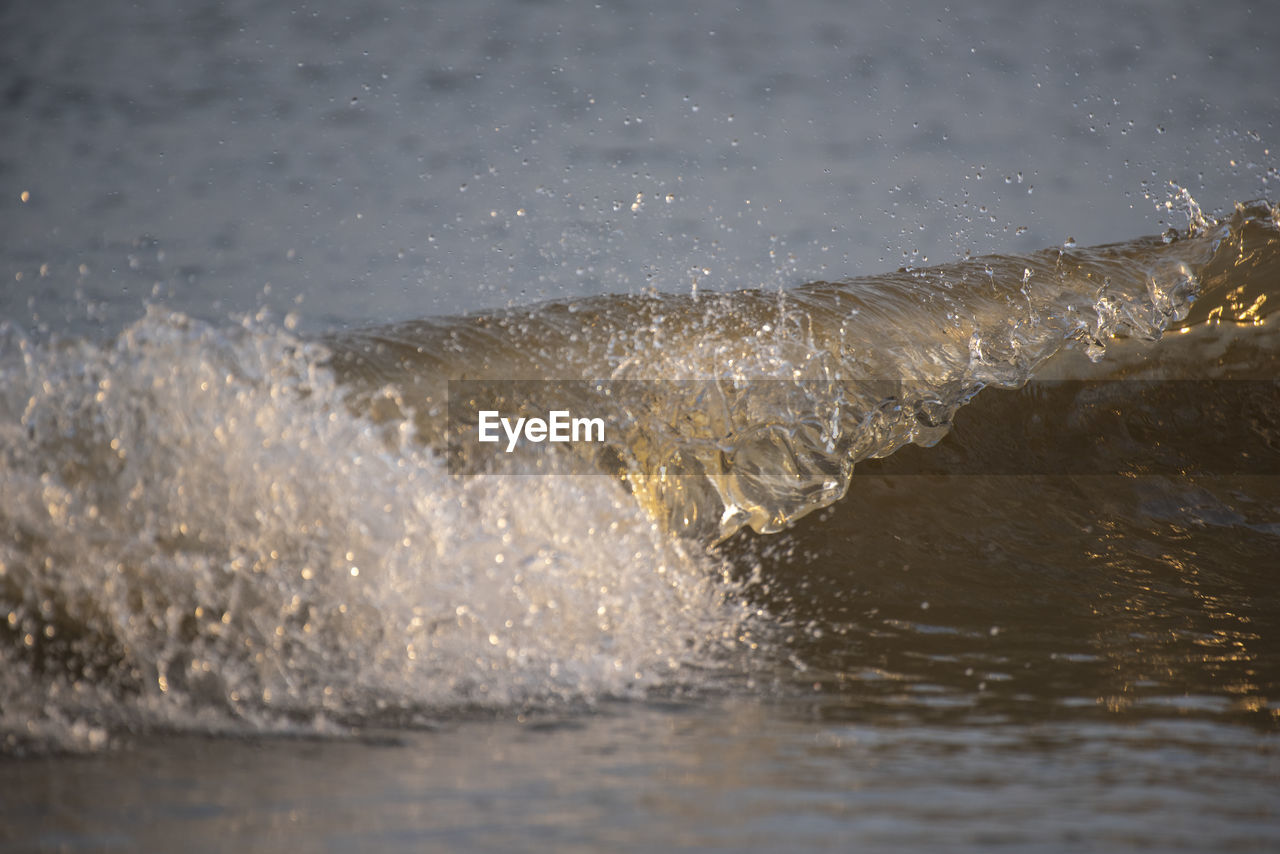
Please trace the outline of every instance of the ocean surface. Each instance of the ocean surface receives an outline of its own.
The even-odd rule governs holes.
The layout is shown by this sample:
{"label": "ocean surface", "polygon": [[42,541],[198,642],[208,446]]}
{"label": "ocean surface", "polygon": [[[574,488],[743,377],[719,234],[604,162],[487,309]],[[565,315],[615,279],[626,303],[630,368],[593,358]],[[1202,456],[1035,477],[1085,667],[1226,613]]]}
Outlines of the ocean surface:
{"label": "ocean surface", "polygon": [[[1280,10],[1243,3],[965,3],[348,3],[9,4],[0,9],[0,841],[3,850],[548,850],[1269,851],[1280,847],[1280,165]],[[601,443],[485,445],[473,440],[484,407],[540,414],[559,408],[608,420]]]}

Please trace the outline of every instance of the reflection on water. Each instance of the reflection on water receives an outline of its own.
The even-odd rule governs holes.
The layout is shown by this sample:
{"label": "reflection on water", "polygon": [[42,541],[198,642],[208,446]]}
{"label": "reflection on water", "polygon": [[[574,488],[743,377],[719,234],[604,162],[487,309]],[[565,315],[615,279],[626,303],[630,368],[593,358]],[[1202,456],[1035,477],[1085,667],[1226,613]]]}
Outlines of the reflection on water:
{"label": "reflection on water", "polygon": [[[1277,478],[1208,478],[1192,485],[1171,478],[1000,476],[937,477],[889,474],[857,478],[855,492],[818,518],[804,521],[780,543],[759,540],[739,546],[736,563],[762,566],[765,604],[791,625],[795,656],[807,666],[791,679],[840,696],[830,713],[857,718],[873,713],[951,720],[992,718],[1019,721],[1130,712],[1139,717],[1207,714],[1273,730],[1280,724],[1280,604],[1272,582],[1279,537],[1271,521],[1251,527],[1250,516],[1272,518],[1280,490]],[[984,508],[980,526],[973,525],[972,507]],[[1039,508],[1033,520],[1025,512],[1030,503]]]}

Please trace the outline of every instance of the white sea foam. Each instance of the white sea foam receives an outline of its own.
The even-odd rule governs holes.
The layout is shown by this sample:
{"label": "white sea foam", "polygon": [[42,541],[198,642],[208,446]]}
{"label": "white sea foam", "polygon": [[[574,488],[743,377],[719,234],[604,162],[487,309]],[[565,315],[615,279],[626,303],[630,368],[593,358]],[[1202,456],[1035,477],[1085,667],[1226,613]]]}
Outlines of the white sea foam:
{"label": "white sea foam", "polygon": [[359,720],[382,714],[587,700],[682,684],[745,631],[743,606],[731,602],[733,587],[698,549],[670,539],[614,481],[602,478],[451,477],[438,453],[413,441],[402,426],[382,427],[349,412],[322,361],[324,350],[281,333],[250,328],[224,331],[155,308],[111,344],[31,342],[10,328],[0,349],[0,584],[9,634],[0,684],[0,720],[13,737],[47,736],[63,743],[92,741],[99,725],[280,725],[285,719]]}

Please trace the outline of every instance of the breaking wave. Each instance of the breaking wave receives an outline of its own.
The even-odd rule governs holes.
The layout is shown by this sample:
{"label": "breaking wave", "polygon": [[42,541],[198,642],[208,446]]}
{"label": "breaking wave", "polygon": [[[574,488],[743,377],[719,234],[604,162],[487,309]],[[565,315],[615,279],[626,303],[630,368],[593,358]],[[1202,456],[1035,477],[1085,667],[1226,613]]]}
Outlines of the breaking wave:
{"label": "breaking wave", "polygon": [[[11,747],[36,742],[68,748],[101,745],[123,730],[164,728],[239,731],[328,730],[351,724],[420,722],[441,715],[715,689],[750,674],[784,621],[761,602],[758,566],[730,549],[708,549],[745,527],[774,533],[846,495],[856,466],[944,438],[958,411],[988,387],[1016,388],[1062,364],[1062,350],[1101,360],[1118,337],[1153,343],[1170,331],[1223,323],[1265,336],[1280,277],[1280,232],[1276,208],[1259,201],[1215,222],[1195,214],[1189,231],[1095,248],[1066,246],[1020,257],[997,256],[774,292],[600,297],[304,339],[257,323],[219,328],[155,307],[111,342],[33,336],[7,325],[0,335],[0,726]],[[613,442],[602,477],[454,476],[445,455],[448,383],[458,379],[644,381],[628,430]],[[1195,377],[1204,355],[1172,341],[1131,351],[1137,361],[1182,364]]]}

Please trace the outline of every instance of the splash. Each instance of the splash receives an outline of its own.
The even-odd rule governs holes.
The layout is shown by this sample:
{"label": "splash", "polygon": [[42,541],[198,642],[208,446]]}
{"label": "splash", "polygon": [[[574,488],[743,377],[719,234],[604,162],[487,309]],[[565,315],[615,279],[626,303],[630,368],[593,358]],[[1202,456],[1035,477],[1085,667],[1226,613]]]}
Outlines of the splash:
{"label": "splash", "polygon": [[411,719],[465,707],[505,708],[623,696],[694,681],[747,631],[744,610],[713,560],[664,534],[617,485],[600,479],[451,478],[435,451],[346,410],[321,346],[257,328],[222,331],[154,308],[113,343],[33,342],[9,327],[0,346],[0,597],[3,631],[0,720],[11,741],[93,745],[121,727],[325,728],[344,722]]}

